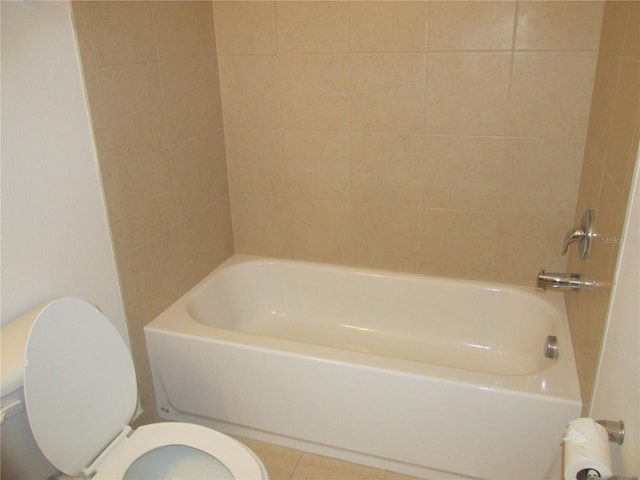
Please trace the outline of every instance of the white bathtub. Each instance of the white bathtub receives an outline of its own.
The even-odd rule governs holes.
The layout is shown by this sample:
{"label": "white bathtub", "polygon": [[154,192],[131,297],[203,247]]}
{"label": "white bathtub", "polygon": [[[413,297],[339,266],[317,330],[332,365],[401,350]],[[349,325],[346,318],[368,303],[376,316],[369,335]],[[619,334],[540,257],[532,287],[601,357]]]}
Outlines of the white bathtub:
{"label": "white bathtub", "polygon": [[[534,289],[239,255],[235,255],[144,328],[159,410],[163,418],[196,422],[225,431],[394,471],[431,478],[543,479],[558,449],[567,421],[580,416],[581,402],[571,343],[561,294],[535,294]],[[548,335],[557,336],[560,355],[556,361],[543,356]]]}

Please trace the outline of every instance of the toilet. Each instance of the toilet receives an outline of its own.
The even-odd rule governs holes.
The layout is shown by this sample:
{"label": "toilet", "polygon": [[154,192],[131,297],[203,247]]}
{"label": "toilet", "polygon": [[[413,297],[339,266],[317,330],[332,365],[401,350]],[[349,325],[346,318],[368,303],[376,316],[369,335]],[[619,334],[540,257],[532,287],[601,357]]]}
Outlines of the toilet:
{"label": "toilet", "polygon": [[[1,328],[0,336],[2,345],[2,372],[0,418],[2,433],[3,478],[35,478],[38,459],[26,454],[26,447],[33,444],[54,468],[66,476],[94,479],[243,479],[268,480],[267,472],[259,458],[243,444],[228,436],[209,428],[195,424],[166,422],[146,425],[133,430],[128,424],[134,414],[137,403],[137,387],[134,366],[128,349],[117,330],[97,307],[81,299],[66,297],[49,301]],[[15,462],[10,464],[15,451]]]}

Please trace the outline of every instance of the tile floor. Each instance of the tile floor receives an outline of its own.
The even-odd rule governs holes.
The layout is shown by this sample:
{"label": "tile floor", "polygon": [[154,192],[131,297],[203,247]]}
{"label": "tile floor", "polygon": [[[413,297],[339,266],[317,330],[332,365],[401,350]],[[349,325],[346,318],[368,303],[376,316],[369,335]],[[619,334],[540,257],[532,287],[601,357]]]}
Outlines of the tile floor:
{"label": "tile floor", "polygon": [[270,480],[417,480],[417,478],[351,463],[344,461],[291,449],[268,443],[242,437],[237,438],[250,448],[260,457],[268,472]]}

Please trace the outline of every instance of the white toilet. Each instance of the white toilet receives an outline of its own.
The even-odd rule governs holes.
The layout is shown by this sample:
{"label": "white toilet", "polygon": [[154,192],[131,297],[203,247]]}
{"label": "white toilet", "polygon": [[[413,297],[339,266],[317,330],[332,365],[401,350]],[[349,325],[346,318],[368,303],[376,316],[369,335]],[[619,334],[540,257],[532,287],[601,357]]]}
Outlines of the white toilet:
{"label": "white toilet", "polygon": [[[51,465],[64,474],[74,477],[90,477],[94,480],[105,479],[268,479],[266,470],[257,456],[241,443],[217,431],[195,424],[169,422],[146,425],[133,430],[127,425],[134,413],[137,401],[136,377],[130,353],[116,329],[95,306],[77,298],[60,298],[44,304],[3,327],[0,333],[2,344],[2,370],[0,422],[2,426],[3,478],[35,478],[33,470],[39,459],[29,458],[24,448],[33,441],[23,437],[31,434],[38,448]],[[24,410],[29,424],[22,429],[18,422],[26,422]],[[15,463],[10,463],[15,452]]]}

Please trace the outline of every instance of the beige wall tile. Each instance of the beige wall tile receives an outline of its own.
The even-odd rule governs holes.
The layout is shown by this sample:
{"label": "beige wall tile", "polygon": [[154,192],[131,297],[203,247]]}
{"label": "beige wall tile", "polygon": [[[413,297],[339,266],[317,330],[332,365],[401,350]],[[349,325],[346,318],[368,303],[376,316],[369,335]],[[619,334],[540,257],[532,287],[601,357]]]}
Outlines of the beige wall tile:
{"label": "beige wall tile", "polygon": [[198,24],[200,31],[200,38],[203,43],[203,47],[202,51],[203,55],[217,57],[217,47],[215,27],[213,12],[213,2],[203,2],[197,1],[197,7],[199,14]]}
{"label": "beige wall tile", "polygon": [[[285,186],[270,192],[275,196],[332,199],[326,190],[332,169],[342,165],[337,159],[338,150],[326,154],[318,142],[305,147],[302,138],[313,135],[319,138],[349,130],[349,178],[336,176],[348,184],[351,201],[369,205],[409,205],[421,208],[464,209],[487,213],[523,211],[545,218],[546,211],[559,209],[565,214],[570,208],[562,189],[553,186],[554,200],[548,201],[541,192],[551,188],[546,182],[552,160],[536,162],[536,156],[542,154],[552,159],[561,157],[568,172],[579,154],[567,146],[579,144],[571,140],[557,142],[558,152],[543,149],[544,142],[522,141],[525,151],[515,155],[518,141],[512,138],[510,146],[505,140],[512,64],[512,46],[516,8],[516,2],[437,2],[429,5],[430,11],[420,9],[427,5],[416,2],[355,2],[349,5],[350,56],[346,76],[329,74],[334,64],[322,62],[337,55],[316,55],[315,31],[328,17],[311,15],[312,10],[329,14],[328,5],[314,2],[276,3],[277,30],[281,52],[293,52],[297,55],[278,55],[279,80],[285,143]],[[425,130],[435,135],[431,164],[426,158],[416,164],[413,157],[405,152],[394,158],[392,151],[402,148],[387,146],[392,133],[421,133]],[[349,79],[349,102],[344,123],[332,122],[332,96],[342,93],[342,78]],[[428,15],[430,30],[430,55],[407,52],[424,48],[424,43],[415,43]],[[414,22],[400,34],[393,22],[398,18],[408,16],[408,11],[424,13],[424,23],[417,20],[420,15],[412,15]],[[576,72],[549,83],[555,88],[574,89]],[[311,152],[333,157],[334,163],[324,165],[308,156]],[[534,95],[517,105],[535,109],[541,101]],[[507,185],[514,179],[526,181],[525,188],[508,190]],[[517,161],[509,176],[501,165],[516,157]],[[545,115],[531,120],[536,128],[549,122]],[[298,140],[297,153],[291,154],[289,138]],[[555,67],[546,65],[538,71],[548,75]],[[312,33],[300,40],[299,31],[307,28]],[[448,49],[471,49],[476,51],[452,52]],[[292,163],[293,155],[306,161]],[[259,56],[250,58],[253,63],[263,61]],[[520,136],[541,135],[527,131]],[[341,18],[333,27],[342,28]],[[587,106],[581,118],[586,120]],[[434,177],[426,176],[429,168]],[[339,48],[331,43],[326,48]],[[513,197],[517,202],[504,202]],[[481,25],[469,28],[475,22]]]}
{"label": "beige wall tile", "polygon": [[95,30],[92,23],[90,13],[90,2],[75,0],[71,2],[74,20],[74,25],[79,52],[83,60],[82,67],[85,78],[89,72],[93,70],[97,70],[101,65],[101,63],[98,52],[98,45],[95,36]]}
{"label": "beige wall tile", "polygon": [[143,321],[149,321],[157,316],[176,300],[176,296],[181,296],[184,292],[184,272],[182,260],[180,255],[175,255],[174,252],[180,252],[180,242],[178,230],[174,230],[164,234],[155,236],[141,248],[134,251],[130,258],[135,281],[137,285],[138,296],[136,300],[140,307],[140,311]]}
{"label": "beige wall tile", "polygon": [[211,148],[214,166],[215,176],[214,183],[212,187],[216,198],[224,197],[228,199],[229,191],[228,173],[226,156],[224,132],[219,130],[212,133],[208,138],[211,143]]}
{"label": "beige wall tile", "polygon": [[208,85],[202,101],[211,107],[211,111],[207,113],[207,118],[209,122],[209,131],[214,130],[218,130],[222,131],[224,127],[222,103],[221,95],[219,70],[217,57],[213,56],[206,56],[202,58],[204,69],[205,84]]}
{"label": "beige wall tile", "polygon": [[206,25],[206,20],[213,21],[212,2],[192,1],[153,1],[152,8],[155,36],[158,55],[158,60],[170,60],[182,58],[189,58],[213,53],[207,43],[216,40],[209,34],[213,31],[212,24]]}
{"label": "beige wall tile", "polygon": [[[550,217],[520,214],[498,214],[497,234],[492,267],[492,277],[501,281],[530,286],[534,286],[536,276],[541,268],[551,271],[566,272],[567,258],[560,255],[565,234],[572,225],[572,218]],[[530,232],[537,232],[533,236]]]}
{"label": "beige wall tile", "polygon": [[420,256],[420,271],[425,274],[478,279],[490,278],[491,268],[496,243],[497,231],[497,218],[495,214],[474,213],[448,210],[430,209],[423,209],[421,221]]}
{"label": "beige wall tile", "polygon": [[[154,420],[155,414],[142,327],[234,251],[225,159],[222,113],[211,2],[180,2],[77,2],[74,6],[78,39],[91,110],[93,125],[109,211],[110,223],[144,409],[148,413],[141,421]],[[162,62],[156,58],[156,47]]]}
{"label": "beige wall tile", "polygon": [[586,149],[581,172],[580,183],[578,192],[574,217],[574,226],[581,218],[585,209],[591,209],[595,210],[597,206],[601,188],[604,171],[603,159],[597,155],[593,155],[593,150],[587,146]]}
{"label": "beige wall tile", "polygon": [[425,54],[353,54],[351,58],[351,130],[397,131],[420,132],[424,128]]}
{"label": "beige wall tile", "polygon": [[204,134],[210,130],[214,122],[215,103],[210,91],[215,85],[212,69],[207,67],[205,58],[194,58],[192,59],[168,61],[159,64],[165,115],[169,142],[172,144]]}
{"label": "beige wall tile", "polygon": [[[179,228],[181,256],[184,264],[185,282],[185,288],[190,288],[212,271],[217,266],[215,262],[215,251],[211,244],[216,235],[216,217],[214,211],[214,199],[207,199],[206,203],[200,204],[199,208],[193,210],[188,217],[184,217]],[[185,170],[189,167],[185,166]]]}
{"label": "beige wall tile", "polygon": [[100,65],[110,65],[151,61],[156,59],[156,49],[154,39],[151,2],[127,1],[93,1],[89,1]]}
{"label": "beige wall tile", "polygon": [[273,1],[214,1],[213,5],[217,46],[219,55],[242,54],[267,54],[276,52],[275,5]]}
{"label": "beige wall tile", "polygon": [[237,194],[231,194],[231,212],[233,220],[233,232],[235,252],[259,255],[283,256],[285,251],[287,217],[286,210],[286,199],[282,197]]}
{"label": "beige wall tile", "polygon": [[212,245],[216,261],[216,266],[219,265],[234,253],[234,244],[232,224],[230,201],[229,195],[225,195],[217,198],[214,208],[216,231],[216,236],[213,238]]}
{"label": "beige wall tile", "polygon": [[81,0],[71,0],[70,5],[72,10],[74,27],[78,29],[82,27],[87,27],[92,28],[92,22],[90,8],[91,3]]}
{"label": "beige wall tile", "polygon": [[610,128],[610,132],[607,151],[605,159],[605,165],[608,173],[619,190],[623,191],[629,188],[631,178],[627,174],[631,160],[635,161],[635,157],[630,157],[629,153],[633,150],[637,151],[637,139],[634,135],[636,130],[636,120],[640,111],[640,61],[623,58],[621,62],[614,106],[612,114],[615,121],[615,128]]}
{"label": "beige wall tile", "polygon": [[424,151],[424,139],[422,135],[416,134],[370,133],[363,133],[353,132],[351,136],[350,148],[351,170],[351,199],[355,202],[376,202],[388,205],[404,205],[418,206],[420,202],[422,162]]}
{"label": "beige wall tile", "polygon": [[517,138],[505,138],[506,154],[504,173],[504,185],[502,201],[504,211],[569,218],[573,217],[579,185],[584,150],[583,139]]}
{"label": "beige wall tile", "polygon": [[396,206],[374,203],[351,202],[351,219],[352,250],[353,260],[356,264],[376,268],[405,271],[416,271],[418,263],[420,220],[420,209],[416,207]]}
{"label": "beige wall tile", "polygon": [[509,53],[493,53],[474,52],[470,53],[430,53],[428,58],[426,104],[426,132],[433,133],[500,135],[504,133],[508,97],[511,56]]}
{"label": "beige wall tile", "polygon": [[637,60],[633,73],[631,64],[626,65],[625,29],[633,14],[631,10],[637,2],[607,1],[605,8],[596,81],[594,90],[585,156],[575,217],[580,217],[586,208],[594,209],[596,237],[587,261],[578,259],[575,249],[571,249],[569,268],[596,282],[597,288],[582,291],[577,295],[565,295],[583,402],[583,414],[588,413],[607,312],[619,247],[618,240],[622,234],[623,219],[625,214],[630,180],[626,178],[637,160],[638,137],[630,123],[637,125],[640,114],[637,106],[640,87]]}
{"label": "beige wall tile", "polygon": [[432,1],[429,5],[429,34],[428,47],[430,51],[471,50],[510,50],[513,42],[514,21],[516,2],[506,1]]}
{"label": "beige wall tile", "polygon": [[286,186],[285,191],[288,196],[305,197],[329,200],[346,200],[350,198],[349,136],[347,132],[341,131],[295,130],[284,130],[283,135],[283,154]]}
{"label": "beige wall tile", "polygon": [[184,275],[184,289],[187,290],[201,280],[233,253],[232,241],[226,238],[231,230],[231,224],[225,225],[216,211],[216,205],[213,201],[203,207],[199,208],[193,216],[194,220],[181,226],[180,231],[180,244]]}
{"label": "beige wall tile", "polygon": [[605,10],[603,16],[601,35],[600,48],[600,53],[611,53],[618,54],[622,51],[624,47],[627,19],[629,12],[629,8],[633,1],[607,1],[605,5]]}
{"label": "beige wall tile", "polygon": [[332,263],[344,263],[349,260],[350,246],[350,208],[348,202],[301,198],[287,198],[287,222],[285,255],[289,257]]}
{"label": "beige wall tile", "polygon": [[269,195],[276,195],[282,192],[284,185],[284,163],[282,159],[282,134],[279,130],[269,129],[227,129],[225,134],[229,184],[229,188],[232,193],[245,193]]}
{"label": "beige wall tile", "polygon": [[635,1],[630,2],[624,42],[623,55],[630,59],[640,60],[640,2]]}
{"label": "beige wall tile", "polygon": [[145,154],[132,158],[125,162],[120,162],[118,169],[121,196],[125,220],[129,233],[129,238],[132,243],[129,250],[140,248],[153,238],[177,229],[177,222],[176,207],[174,197],[170,158],[168,150]]}
{"label": "beige wall tile", "polygon": [[221,56],[219,60],[219,65],[224,122],[226,127],[256,127],[275,128],[280,127],[280,102],[277,57],[273,56]]}
{"label": "beige wall tile", "polygon": [[575,295],[565,295],[567,303],[576,303],[575,315],[569,315],[569,321],[572,340],[575,355],[581,394],[583,403],[582,414],[587,415],[590,409],[592,393],[595,381],[595,373],[597,368],[607,314],[610,294],[610,288],[604,287],[596,290],[579,292]]}
{"label": "beige wall tile", "polygon": [[[626,176],[625,188],[622,191],[623,195],[627,196],[629,193],[634,173],[635,166],[639,156],[640,152],[640,110],[635,120],[635,131],[633,134],[631,144],[631,149],[629,153],[628,168]],[[634,151],[636,145],[638,145],[638,149]]]}
{"label": "beige wall tile", "polygon": [[422,205],[426,208],[436,208],[481,211],[500,211],[503,207],[503,194],[507,172],[505,160],[505,139],[501,137],[483,137],[452,135],[427,135],[423,177]]}
{"label": "beige wall tile", "polygon": [[550,2],[532,1],[519,1],[518,6],[515,48],[521,50],[597,50],[599,45],[600,29],[602,22],[604,7],[604,2],[598,1],[554,1]]}
{"label": "beige wall tile", "polygon": [[598,64],[595,77],[587,137],[587,142],[588,150],[601,161],[603,162],[606,157],[606,152],[611,132],[611,128],[621,61],[619,58],[609,55],[601,55],[598,60]]}
{"label": "beige wall tile", "polygon": [[539,52],[514,54],[507,133],[516,136],[538,136],[584,138],[586,131],[597,56],[594,52],[577,51],[575,52]]}
{"label": "beige wall tile", "polygon": [[344,1],[287,1],[285,2],[276,2],[276,16],[278,51],[282,53],[335,53],[348,51],[348,4]]}
{"label": "beige wall tile", "polygon": [[585,275],[591,280],[602,286],[611,286],[613,279],[620,243],[624,218],[626,211],[626,200],[617,189],[613,181],[605,171],[605,175],[603,176],[598,203],[594,208],[594,229],[596,236],[591,249],[585,271]]}
{"label": "beige wall tile", "polygon": [[141,63],[107,68],[102,70],[102,77],[109,120],[111,126],[116,154],[120,157],[126,157],[157,150],[167,145],[166,130],[163,109],[160,81],[157,65],[152,63]]}
{"label": "beige wall tile", "polygon": [[282,123],[284,128],[300,128],[345,129],[349,124],[349,71],[348,56],[341,54],[330,55],[282,55],[279,59],[281,99],[282,111]]}
{"label": "beige wall tile", "polygon": [[[211,222],[213,205],[216,199],[216,193],[214,189],[216,182],[216,176],[220,175],[213,157],[212,141],[208,136],[203,135],[172,146],[170,150],[171,162],[171,169],[179,227],[183,228],[188,224],[195,223],[203,217],[202,212],[207,212]],[[205,234],[201,239],[207,239],[215,236]]]}
{"label": "beige wall tile", "polygon": [[349,33],[350,51],[355,52],[422,52],[426,49],[427,2],[423,1],[377,1],[373,2],[349,2]]}

